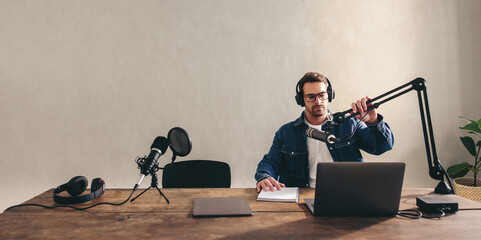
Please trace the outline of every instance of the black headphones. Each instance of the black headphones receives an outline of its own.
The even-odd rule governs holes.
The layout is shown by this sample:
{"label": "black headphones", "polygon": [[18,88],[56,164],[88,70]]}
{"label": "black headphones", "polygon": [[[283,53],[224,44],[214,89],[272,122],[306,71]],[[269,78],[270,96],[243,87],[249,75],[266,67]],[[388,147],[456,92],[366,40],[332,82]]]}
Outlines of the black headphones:
{"label": "black headphones", "polygon": [[[296,93],[295,97],[297,104],[303,107],[305,106],[304,98],[301,87],[299,86],[302,79],[298,81],[296,88]],[[330,82],[328,78],[326,76],[327,84],[328,102],[331,102],[335,97],[335,93]]]}
{"label": "black headphones", "polygon": [[[58,203],[63,204],[73,204],[87,202],[99,197],[104,193],[105,189],[105,182],[100,178],[96,178],[92,180],[91,187],[91,193],[89,194],[78,196],[83,193],[87,187],[88,181],[86,177],[81,176],[77,176],[72,178],[69,182],[61,185],[56,188],[53,193],[53,200]],[[56,195],[63,191],[66,191],[72,196],[68,197]]]}

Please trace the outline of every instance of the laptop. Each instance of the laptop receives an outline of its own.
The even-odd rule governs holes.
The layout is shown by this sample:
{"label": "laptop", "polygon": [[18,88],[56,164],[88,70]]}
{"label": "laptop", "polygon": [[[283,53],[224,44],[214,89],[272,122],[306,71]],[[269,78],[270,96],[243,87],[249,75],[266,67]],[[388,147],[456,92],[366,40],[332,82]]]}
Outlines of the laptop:
{"label": "laptop", "polygon": [[317,165],[315,199],[303,199],[314,216],[392,216],[398,213],[405,168],[405,163],[399,162],[334,162],[326,163],[322,162]]}

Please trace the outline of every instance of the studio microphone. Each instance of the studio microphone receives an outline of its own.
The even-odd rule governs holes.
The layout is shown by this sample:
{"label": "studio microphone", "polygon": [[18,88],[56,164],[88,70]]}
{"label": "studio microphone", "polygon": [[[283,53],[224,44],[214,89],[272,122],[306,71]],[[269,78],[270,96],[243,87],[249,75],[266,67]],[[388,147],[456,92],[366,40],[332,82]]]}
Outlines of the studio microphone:
{"label": "studio microphone", "polygon": [[308,137],[318,140],[332,144],[337,143],[335,142],[340,142],[341,140],[336,138],[334,135],[326,132],[322,132],[314,128],[308,127],[305,133]]}
{"label": "studio microphone", "polygon": [[158,159],[161,155],[165,153],[169,145],[169,142],[167,138],[160,136],[156,138],[151,146],[151,150],[149,154],[143,163],[140,167],[141,171],[141,174],[146,175],[147,175],[153,172],[154,165],[155,165]]}

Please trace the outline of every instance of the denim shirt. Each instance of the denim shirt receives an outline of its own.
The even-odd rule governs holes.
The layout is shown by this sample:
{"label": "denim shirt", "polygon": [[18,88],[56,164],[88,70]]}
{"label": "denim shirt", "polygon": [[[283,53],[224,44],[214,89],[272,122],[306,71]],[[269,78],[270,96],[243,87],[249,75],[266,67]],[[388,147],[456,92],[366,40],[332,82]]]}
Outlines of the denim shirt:
{"label": "denim shirt", "polygon": [[[272,146],[268,152],[259,163],[256,171],[255,178],[257,182],[270,176],[289,187],[309,187],[309,167],[308,158],[307,137],[304,132],[308,127],[304,119],[304,111],[299,118],[282,126],[275,134]],[[351,118],[342,123],[338,124],[333,122],[331,133],[343,141],[333,144],[326,143],[330,153],[334,162],[343,162],[347,161],[356,162],[362,162],[363,160],[360,149],[371,154],[378,155],[392,149],[394,141],[393,135],[390,128],[387,123],[383,121],[383,117],[378,113],[378,123],[373,125],[368,125],[361,123],[353,136],[349,138],[359,121],[357,118]],[[322,129],[326,131],[326,124],[323,124]]]}

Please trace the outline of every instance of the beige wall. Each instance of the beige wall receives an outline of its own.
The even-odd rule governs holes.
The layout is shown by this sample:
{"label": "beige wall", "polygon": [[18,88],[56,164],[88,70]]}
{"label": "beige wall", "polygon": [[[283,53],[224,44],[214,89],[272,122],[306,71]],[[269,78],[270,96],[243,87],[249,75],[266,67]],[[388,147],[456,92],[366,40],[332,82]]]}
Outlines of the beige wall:
{"label": "beige wall", "polygon": [[[462,133],[456,128],[462,123],[457,117],[461,115],[478,119],[481,114],[480,96],[481,54],[481,1],[418,0],[402,1],[333,1],[240,1],[209,0],[131,1],[121,0],[99,1],[48,1],[0,0],[0,188],[2,192],[0,211],[67,181],[75,175],[83,175],[90,179],[101,176],[110,188],[130,188],[137,182],[139,174],[134,158],[148,153],[154,137],[165,136],[171,127],[180,126],[187,130],[194,144],[190,156],[178,159],[215,159],[228,162],[232,168],[232,187],[253,187],[255,183],[253,176],[258,162],[268,150],[275,132],[281,125],[298,117],[302,110],[294,103],[295,82],[307,71],[318,71],[328,75],[338,95],[330,107],[332,111],[346,110],[352,101],[367,95],[375,96],[418,77],[426,78],[439,158],[445,166],[468,156],[457,137]],[[384,105],[379,110],[393,129],[395,136],[395,148],[381,157],[365,155],[366,161],[403,161],[407,163],[405,187],[434,187],[436,182],[429,179],[415,92]],[[170,160],[171,152],[160,158],[162,166]],[[143,182],[142,187],[150,186],[150,179]]]}

